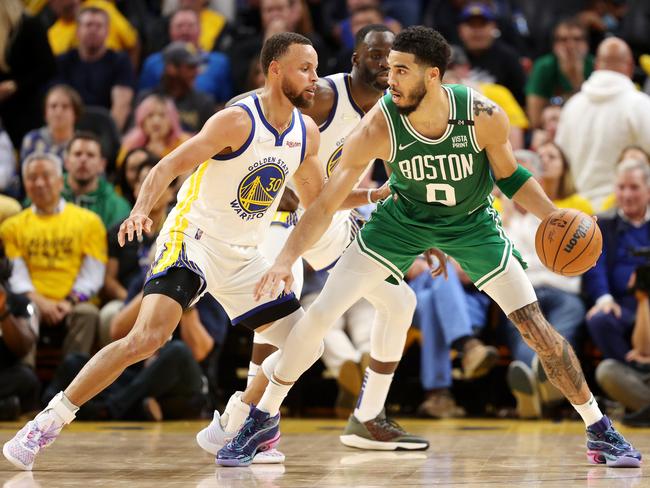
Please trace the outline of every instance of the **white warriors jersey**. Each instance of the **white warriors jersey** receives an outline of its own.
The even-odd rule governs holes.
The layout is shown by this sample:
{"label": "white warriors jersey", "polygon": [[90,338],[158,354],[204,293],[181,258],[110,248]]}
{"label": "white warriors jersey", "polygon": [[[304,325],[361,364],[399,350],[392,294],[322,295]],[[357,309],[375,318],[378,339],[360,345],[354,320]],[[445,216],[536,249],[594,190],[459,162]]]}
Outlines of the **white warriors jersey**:
{"label": "white warriors jersey", "polygon": [[264,240],[280,199],[275,197],[281,195],[287,181],[296,171],[304,158],[306,146],[306,133],[304,121],[299,110],[294,108],[290,125],[282,134],[278,133],[265,118],[257,95],[253,94],[232,105],[245,109],[252,121],[252,130],[243,146],[234,152],[226,155],[216,155],[201,164],[183,184],[178,194],[178,202],[169,215],[162,232],[184,231],[189,223],[214,238],[232,245],[247,246],[256,246]]}
{"label": "white warriors jersey", "polygon": [[[323,78],[331,87],[334,94],[334,102],[327,119],[319,128],[320,134],[319,159],[324,168],[327,178],[331,176],[332,172],[341,160],[345,139],[359,123],[364,114],[363,110],[355,103],[351,95],[350,84],[350,75],[346,73],[340,73]],[[345,249],[358,229],[356,224],[352,225],[350,218],[351,210],[338,211],[333,215],[331,224],[316,244],[303,254],[303,258],[316,270],[328,267],[334,263]]]}
{"label": "white warriors jersey", "polygon": [[338,73],[324,78],[330,85],[334,92],[334,100],[333,107],[327,119],[319,128],[320,133],[319,160],[325,164],[326,177],[330,177],[333,169],[337,166],[341,158],[344,143],[346,138],[358,124],[365,114],[352,98],[350,86],[350,75],[346,73]]}

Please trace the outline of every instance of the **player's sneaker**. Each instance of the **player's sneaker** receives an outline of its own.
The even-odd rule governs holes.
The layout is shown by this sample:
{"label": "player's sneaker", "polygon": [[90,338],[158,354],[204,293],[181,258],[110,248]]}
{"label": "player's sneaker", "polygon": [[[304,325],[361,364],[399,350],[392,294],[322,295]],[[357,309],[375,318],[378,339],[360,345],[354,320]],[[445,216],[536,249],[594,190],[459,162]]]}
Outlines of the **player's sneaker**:
{"label": "player's sneaker", "polygon": [[264,451],[274,448],[279,441],[280,437],[279,425],[280,413],[272,417],[267,413],[258,409],[251,405],[250,413],[244,424],[234,438],[218,451],[216,461],[218,465],[234,467],[250,465],[257,452]]}
{"label": "player's sneaker", "polygon": [[587,456],[589,461],[593,464],[605,464],[610,467],[640,467],[642,456],[621,434],[616,431],[608,417],[604,416],[601,420],[591,425],[587,429]]}
{"label": "player's sneaker", "polygon": [[215,410],[211,423],[196,435],[196,440],[199,446],[205,451],[216,456],[217,452],[232,438],[232,435],[228,435],[223,428],[221,424],[221,417],[219,412]]}
{"label": "player's sneaker", "polygon": [[[197,443],[202,449],[211,454],[216,456],[219,450],[230,441],[234,434],[229,434],[225,432],[221,424],[221,417],[218,411],[215,411],[212,422],[205,428],[200,431],[196,436]],[[275,449],[269,449],[269,450],[257,453],[253,460],[253,464],[276,464],[285,462],[285,455],[281,452]]]}
{"label": "player's sneaker", "polygon": [[35,459],[38,453],[53,443],[59,434],[63,426],[71,422],[75,417],[75,411],[70,411],[62,402],[63,393],[61,392],[50,401],[48,405],[34,420],[30,421],[10,440],[4,444],[2,452],[6,459],[19,469],[32,470]]}
{"label": "player's sneaker", "polygon": [[426,439],[408,433],[395,421],[386,417],[384,409],[375,418],[365,422],[361,422],[352,414],[349,418],[348,423],[343,433],[340,437],[340,441],[346,446],[370,450],[424,450],[429,447],[429,443]]}

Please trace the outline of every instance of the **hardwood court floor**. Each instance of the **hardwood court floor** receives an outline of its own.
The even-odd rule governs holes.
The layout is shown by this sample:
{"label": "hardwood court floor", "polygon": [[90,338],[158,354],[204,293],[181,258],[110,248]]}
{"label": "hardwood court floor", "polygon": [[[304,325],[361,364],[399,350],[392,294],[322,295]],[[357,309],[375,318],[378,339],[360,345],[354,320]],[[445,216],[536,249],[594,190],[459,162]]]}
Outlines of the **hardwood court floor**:
{"label": "hardwood court floor", "polygon": [[[433,443],[427,452],[372,452],[350,449],[339,444],[338,435],[344,422],[331,420],[301,420],[285,419],[281,449],[288,455],[285,465],[258,465],[247,468],[221,468],[215,466],[213,458],[199,449],[194,440],[195,433],[206,424],[201,422],[127,423],[75,423],[66,429],[58,441],[39,458],[33,473],[20,473],[0,457],[0,482],[3,488],[109,487],[113,488],[176,487],[206,488],[219,487],[294,487],[329,488],[348,486],[357,488],[376,487],[407,487],[411,486],[565,488],[570,487],[611,488],[650,487],[649,469],[615,469],[589,465],[586,461],[583,428],[580,422],[553,423],[494,420],[433,421],[405,420],[402,425],[413,432],[426,436]],[[650,429],[622,430],[646,456],[650,456]],[[4,443],[21,424],[0,423],[0,442]]]}

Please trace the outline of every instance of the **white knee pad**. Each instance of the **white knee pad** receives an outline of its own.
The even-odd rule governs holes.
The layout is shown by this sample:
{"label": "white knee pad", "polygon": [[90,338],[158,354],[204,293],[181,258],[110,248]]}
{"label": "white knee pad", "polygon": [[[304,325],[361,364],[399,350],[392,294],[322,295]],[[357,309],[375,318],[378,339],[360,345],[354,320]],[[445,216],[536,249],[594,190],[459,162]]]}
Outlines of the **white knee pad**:
{"label": "white knee pad", "polygon": [[386,362],[395,362],[401,360],[408,330],[411,325],[417,301],[415,293],[405,282],[401,282],[399,286],[389,284],[385,282],[366,297],[375,307],[377,312],[371,333],[371,357],[377,361]]}
{"label": "white knee pad", "polygon": [[[279,349],[266,358],[262,363],[261,367],[263,372],[267,379],[270,379],[274,376],[275,368],[282,354],[282,350]],[[312,364],[316,362],[322,355],[324,350],[324,344],[322,341],[318,350],[313,359]]]}
{"label": "white knee pad", "polygon": [[257,343],[262,343],[270,344],[280,349],[282,348],[288,335],[296,323],[305,315],[304,309],[300,308],[289,315],[275,321],[272,325],[261,332],[254,334],[257,338]]}
{"label": "white knee pad", "polygon": [[497,303],[506,316],[523,307],[537,301],[537,298],[533,287],[523,268],[518,260],[513,256],[511,256],[508,266],[504,272],[484,285],[481,289]]}
{"label": "white knee pad", "polygon": [[263,372],[267,379],[271,379],[273,375],[276,366],[281,356],[281,351],[283,350],[279,349],[270,355],[262,362],[261,367]]}

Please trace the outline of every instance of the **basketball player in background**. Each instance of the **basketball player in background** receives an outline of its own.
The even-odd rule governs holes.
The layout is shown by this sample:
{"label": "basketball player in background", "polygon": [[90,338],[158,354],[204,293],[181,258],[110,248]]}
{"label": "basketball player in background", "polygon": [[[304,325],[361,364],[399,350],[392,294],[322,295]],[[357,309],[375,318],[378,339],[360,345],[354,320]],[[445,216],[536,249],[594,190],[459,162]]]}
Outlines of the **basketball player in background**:
{"label": "basketball player in background", "polygon": [[[275,263],[256,287],[256,298],[265,297],[284,282],[285,290],[291,283],[291,265],[323,233],[343,199],[350,192],[369,159],[384,158],[393,169],[390,181],[393,196],[382,203],[334,268],[324,288],[307,313],[290,332],[272,378],[257,408],[271,418],[277,418],[278,408],[293,383],[306,370],[330,324],[369,289],[389,278],[400,280],[417,255],[434,246],[455,258],[477,286],[497,302],[538,356],[550,381],[565,395],[586,423],[589,462],[618,467],[638,467],[642,456],[613,427],[609,419],[602,414],[586,382],[573,349],[542,315],[533,288],[524,272],[521,259],[500,226],[499,218],[491,206],[492,172],[502,193],[542,220],[557,209],[528,171],[517,164],[508,141],[508,121],[501,109],[466,86],[440,84],[450,55],[450,47],[438,32],[422,26],[409,27],[396,36],[390,55],[389,93],[366,116],[348,138],[340,165],[312,206],[304,213]],[[241,455],[243,445],[257,442],[261,432],[248,419],[243,430],[217,454],[218,463],[225,464]]]}
{"label": "basketball player in background", "polygon": [[[196,169],[179,191],[177,204],[168,217],[157,241],[156,259],[144,287],[144,296],[136,323],[127,336],[106,346],[88,362],[66,390],[56,395],[46,408],[4,445],[3,453],[10,462],[21,469],[30,470],[39,451],[53,443],[64,425],[72,421],[78,408],[113,382],[127,366],[151,356],[168,340],[176,327],[184,309],[196,302],[203,293],[209,292],[222,304],[232,322],[257,331],[271,344],[281,348],[290,329],[304,313],[293,293],[284,293],[258,304],[251,301],[254,285],[269,264],[256,247],[264,238],[286,182],[291,177],[304,206],[308,207],[322,188],[324,177],[317,155],[320,136],[316,124],[296,109],[313,104],[317,78],[317,55],[308,39],[295,33],[283,33],[269,38],[262,49],[261,58],[266,81],[264,91],[212,116],[200,132],[160,161],[147,176],[132,212],[120,227],[118,239],[121,244],[150,230],[152,222],[147,216],[160,194],[178,176]],[[358,192],[347,201],[351,209],[366,202],[366,193]],[[273,432],[261,448],[272,447],[277,440]]]}
{"label": "basketball player in background", "polygon": [[[344,439],[344,443],[353,447],[387,450],[403,449],[414,450],[426,449],[429,444],[427,440],[407,433],[395,422],[386,420],[383,410],[394,372],[402,355],[407,332],[411,324],[416,302],[414,293],[406,283],[402,281],[397,285],[385,281],[363,295],[376,309],[371,336],[371,358],[364,391],[353,414],[355,419],[365,424],[362,438]],[[318,81],[314,105],[300,109],[319,125],[320,136],[319,158],[328,178],[340,160],[346,137],[384,94],[388,86],[388,67],[387,58],[395,35],[385,25],[375,24],[362,28],[357,34],[352,62],[353,68],[350,74],[340,73],[322,78]],[[267,382],[261,374],[257,382],[251,383],[243,394],[237,392],[230,399],[222,416],[215,412],[213,421],[197,435],[197,442],[205,451],[215,454],[239,429],[248,415],[251,405],[259,402]],[[357,234],[358,227],[349,211],[344,210],[336,212],[329,227],[315,245],[301,255],[315,270],[328,269],[335,263]],[[260,363],[275,349],[262,343],[263,338],[256,334],[248,378],[256,375]],[[277,227],[272,242],[265,242],[261,247],[271,247],[265,255],[273,262],[286,239],[290,228]],[[274,449],[257,453],[254,463],[282,462],[285,457]],[[368,190],[368,202],[376,202],[379,190]],[[296,270],[297,260],[292,269],[295,276]]]}

